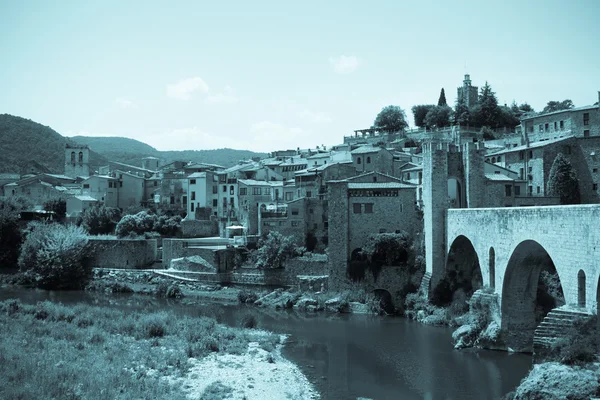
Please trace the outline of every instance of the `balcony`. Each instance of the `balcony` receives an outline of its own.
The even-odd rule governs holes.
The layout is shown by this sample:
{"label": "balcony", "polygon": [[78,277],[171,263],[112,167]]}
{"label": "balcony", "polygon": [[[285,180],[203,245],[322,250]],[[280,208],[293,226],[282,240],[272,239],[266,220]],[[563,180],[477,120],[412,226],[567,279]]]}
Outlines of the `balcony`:
{"label": "balcony", "polygon": [[262,211],[261,214],[261,218],[287,218],[287,211]]}

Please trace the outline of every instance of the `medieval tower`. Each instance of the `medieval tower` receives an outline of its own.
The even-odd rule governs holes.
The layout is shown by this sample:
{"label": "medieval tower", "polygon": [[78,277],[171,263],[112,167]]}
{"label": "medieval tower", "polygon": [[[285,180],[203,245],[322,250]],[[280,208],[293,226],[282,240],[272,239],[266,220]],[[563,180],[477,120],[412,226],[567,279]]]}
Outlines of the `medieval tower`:
{"label": "medieval tower", "polygon": [[65,151],[65,160],[64,175],[75,178],[78,177],[90,177],[89,154],[89,148],[85,145],[80,145],[66,144]]}
{"label": "medieval tower", "polygon": [[463,99],[466,106],[470,107],[478,103],[478,86],[472,86],[470,76],[469,74],[465,74],[462,87],[457,87],[457,96],[458,100]]}

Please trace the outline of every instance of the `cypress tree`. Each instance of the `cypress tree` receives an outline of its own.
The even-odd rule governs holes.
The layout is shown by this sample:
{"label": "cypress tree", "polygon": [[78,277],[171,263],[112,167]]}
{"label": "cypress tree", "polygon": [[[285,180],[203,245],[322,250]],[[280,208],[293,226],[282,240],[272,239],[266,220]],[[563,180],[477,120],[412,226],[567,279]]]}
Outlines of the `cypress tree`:
{"label": "cypress tree", "polygon": [[440,96],[438,102],[438,106],[447,106],[447,103],[444,88],[442,88],[441,91]]}
{"label": "cypress tree", "polygon": [[554,161],[550,170],[548,182],[548,194],[551,196],[559,196],[561,204],[578,204],[581,202],[580,197],[580,193],[578,179],[574,170],[570,162],[562,153],[558,153]]}

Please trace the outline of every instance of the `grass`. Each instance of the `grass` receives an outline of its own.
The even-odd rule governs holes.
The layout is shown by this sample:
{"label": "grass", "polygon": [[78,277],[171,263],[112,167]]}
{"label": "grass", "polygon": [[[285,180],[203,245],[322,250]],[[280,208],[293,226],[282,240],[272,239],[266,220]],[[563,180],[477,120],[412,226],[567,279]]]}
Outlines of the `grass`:
{"label": "grass", "polygon": [[188,357],[201,358],[213,352],[240,354],[246,352],[249,342],[256,341],[267,351],[272,351],[281,339],[275,335],[226,327],[209,318],[177,317],[174,313],[166,311],[158,312],[127,311],[88,305],[66,306],[49,302],[41,302],[35,305],[26,305],[14,300],[0,301],[0,398],[11,399],[49,398],[66,399],[150,399],[183,399],[187,396],[180,387],[171,385],[165,377],[182,376],[188,371]]}

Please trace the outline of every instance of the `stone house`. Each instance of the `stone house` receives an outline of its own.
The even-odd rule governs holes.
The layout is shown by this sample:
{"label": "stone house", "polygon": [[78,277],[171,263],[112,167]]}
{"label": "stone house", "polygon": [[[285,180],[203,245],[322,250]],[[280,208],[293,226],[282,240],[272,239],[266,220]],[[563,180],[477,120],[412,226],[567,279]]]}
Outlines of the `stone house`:
{"label": "stone house", "polygon": [[105,175],[92,175],[83,181],[82,184],[81,194],[95,199],[104,203],[105,206],[114,208],[118,207],[119,201],[119,182],[116,177]]}
{"label": "stone house", "polygon": [[526,139],[530,143],[536,141],[552,139],[556,139],[569,136],[582,137],[591,137],[600,136],[600,105],[590,105],[538,115],[526,116],[521,119],[521,126]]}
{"label": "stone house", "polygon": [[373,171],[379,171],[388,174],[393,175],[393,162],[394,158],[393,153],[383,147],[367,145],[368,146],[363,146],[351,151],[352,160],[358,174]]}
{"label": "stone house", "polygon": [[71,217],[75,217],[80,214],[84,211],[88,209],[93,207],[99,203],[97,199],[88,195],[75,195],[77,196],[72,196],[66,199],[66,212],[67,216]]}
{"label": "stone house", "polygon": [[260,211],[276,211],[284,205],[283,181],[261,181],[249,179],[238,179],[239,190],[238,197],[239,210],[237,219],[241,225],[246,227],[246,232],[251,235],[260,234]]}

